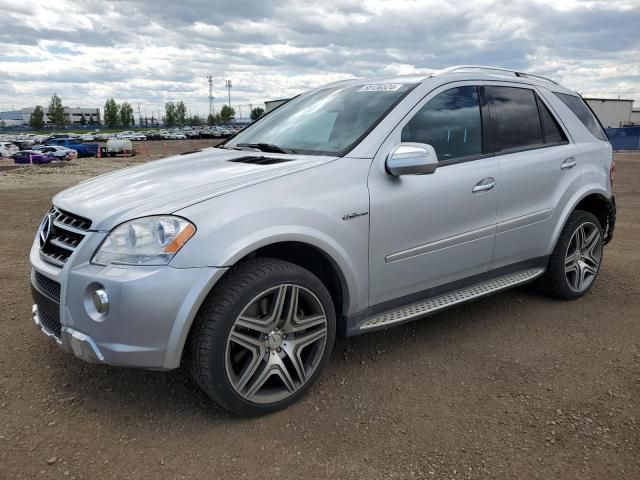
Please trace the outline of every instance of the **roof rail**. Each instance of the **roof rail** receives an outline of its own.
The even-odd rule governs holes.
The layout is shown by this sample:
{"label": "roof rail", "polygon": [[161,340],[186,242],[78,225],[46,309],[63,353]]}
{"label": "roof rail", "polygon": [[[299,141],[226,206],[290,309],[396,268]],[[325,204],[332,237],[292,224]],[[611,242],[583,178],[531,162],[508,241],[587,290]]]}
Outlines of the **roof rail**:
{"label": "roof rail", "polygon": [[478,65],[457,65],[440,70],[434,73],[434,76],[465,70],[484,70],[492,72],[509,73],[517,77],[525,78],[530,77],[539,79],[558,85],[558,83],[546,77],[534,74],[526,73],[504,68]]}

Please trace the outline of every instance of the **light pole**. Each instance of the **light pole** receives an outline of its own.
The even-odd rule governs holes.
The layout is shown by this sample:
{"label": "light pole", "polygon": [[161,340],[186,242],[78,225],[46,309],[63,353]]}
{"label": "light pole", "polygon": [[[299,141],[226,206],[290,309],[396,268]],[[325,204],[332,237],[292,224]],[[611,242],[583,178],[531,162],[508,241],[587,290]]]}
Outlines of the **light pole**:
{"label": "light pole", "polygon": [[230,95],[232,84],[231,80],[226,80],[225,85],[225,86],[228,90],[228,104],[229,108],[231,108]]}

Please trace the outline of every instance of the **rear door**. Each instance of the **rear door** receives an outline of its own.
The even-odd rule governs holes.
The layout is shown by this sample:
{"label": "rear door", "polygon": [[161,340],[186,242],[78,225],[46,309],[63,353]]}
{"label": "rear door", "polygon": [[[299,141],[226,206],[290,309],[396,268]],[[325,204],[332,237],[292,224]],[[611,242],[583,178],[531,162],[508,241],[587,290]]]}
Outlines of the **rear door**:
{"label": "rear door", "polygon": [[500,195],[498,209],[495,247],[492,269],[546,255],[546,249],[553,231],[553,215],[557,205],[564,205],[567,197],[579,187],[581,180],[579,169],[575,169],[575,145],[569,142],[567,133],[554,115],[552,109],[537,93],[534,87],[521,84],[485,84],[483,89],[491,114],[491,144],[499,163],[501,175]]}

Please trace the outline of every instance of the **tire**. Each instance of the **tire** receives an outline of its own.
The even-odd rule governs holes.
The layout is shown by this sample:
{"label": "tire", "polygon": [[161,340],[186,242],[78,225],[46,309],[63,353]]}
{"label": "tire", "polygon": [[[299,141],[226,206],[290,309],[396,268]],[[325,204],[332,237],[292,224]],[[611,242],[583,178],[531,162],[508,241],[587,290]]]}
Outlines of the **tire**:
{"label": "tire", "polygon": [[332,299],[324,284],[308,270],[286,261],[259,257],[234,266],[212,290],[200,309],[189,337],[187,361],[193,378],[209,397],[222,407],[239,416],[258,416],[281,410],[299,400],[319,377],[332,351],[336,332],[336,321]]}
{"label": "tire", "polygon": [[590,290],[594,283],[602,263],[603,245],[603,235],[602,228],[596,216],[589,212],[576,210],[569,217],[562,231],[555,248],[549,260],[547,271],[541,280],[542,287],[549,295],[566,300],[573,300],[581,297]]}

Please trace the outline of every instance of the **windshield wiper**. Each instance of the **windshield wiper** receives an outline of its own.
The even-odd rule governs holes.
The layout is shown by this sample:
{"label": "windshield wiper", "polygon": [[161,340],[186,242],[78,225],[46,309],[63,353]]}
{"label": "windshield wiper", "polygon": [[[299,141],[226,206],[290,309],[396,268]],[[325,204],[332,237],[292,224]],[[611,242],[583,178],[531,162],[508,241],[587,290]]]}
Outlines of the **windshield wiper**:
{"label": "windshield wiper", "polygon": [[293,150],[289,149],[277,146],[277,145],[265,143],[240,143],[235,145],[238,147],[245,147],[259,150],[264,152],[279,153],[292,154],[297,153]]}

